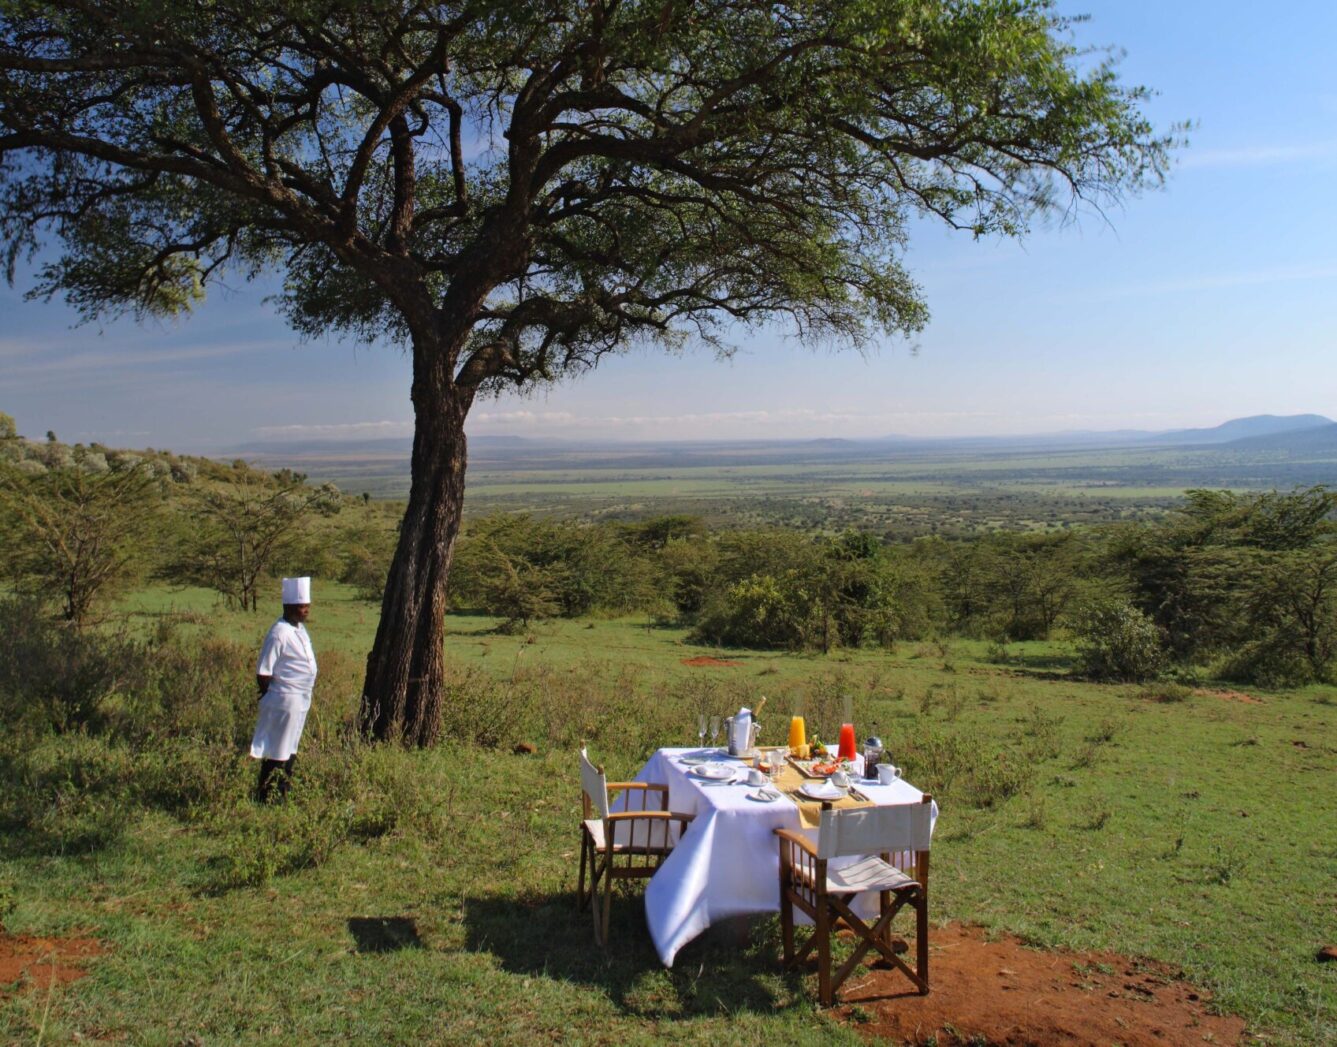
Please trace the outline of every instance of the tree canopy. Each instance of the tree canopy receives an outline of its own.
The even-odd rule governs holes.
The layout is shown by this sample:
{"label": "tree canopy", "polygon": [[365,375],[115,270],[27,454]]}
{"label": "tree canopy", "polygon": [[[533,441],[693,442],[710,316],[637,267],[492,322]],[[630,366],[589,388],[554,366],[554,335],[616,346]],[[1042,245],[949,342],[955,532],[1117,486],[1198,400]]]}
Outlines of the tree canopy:
{"label": "tree canopy", "polygon": [[[1022,234],[1036,217],[1104,203],[1162,180],[1173,138],[1154,131],[1140,111],[1147,92],[1121,83],[1109,58],[1077,49],[1066,20],[1046,0],[809,0],[780,6],[723,0],[631,0],[421,3],[410,0],[212,0],[200,3],[0,0],[0,228],[12,279],[22,258],[37,259],[36,295],[61,294],[89,316],[122,309],[140,315],[187,310],[221,272],[282,274],[284,312],[297,331],[400,340],[414,355],[415,478],[368,671],[366,729],[430,742],[439,713],[441,614],[463,491],[464,420],[476,394],[574,375],[642,340],[672,345],[691,337],[725,348],[736,328],[784,320],[802,337],[849,347],[883,332],[914,332],[926,322],[926,305],[903,260],[911,221],[927,214],[976,236]],[[52,237],[62,250],[38,253]]]}
{"label": "tree canopy", "polygon": [[300,330],[406,335],[437,310],[470,301],[475,337],[453,354],[462,380],[523,379],[576,369],[635,333],[709,332],[721,317],[748,321],[788,315],[807,333],[862,338],[871,319],[884,329],[917,329],[925,309],[899,258],[908,217],[922,210],[977,234],[1022,232],[1033,215],[1082,197],[1098,200],[1161,178],[1166,147],[1136,110],[1144,92],[1119,86],[1110,63],[1083,62],[1047,3],[826,2],[783,7],[733,2],[482,4],[351,2],[155,4],[102,1],[73,5],[7,1],[0,49],[5,132],[4,228],[11,262],[54,230],[67,250],[41,269],[38,293],[63,293],[85,311],[173,312],[188,306],[223,265],[285,272],[287,314]]}

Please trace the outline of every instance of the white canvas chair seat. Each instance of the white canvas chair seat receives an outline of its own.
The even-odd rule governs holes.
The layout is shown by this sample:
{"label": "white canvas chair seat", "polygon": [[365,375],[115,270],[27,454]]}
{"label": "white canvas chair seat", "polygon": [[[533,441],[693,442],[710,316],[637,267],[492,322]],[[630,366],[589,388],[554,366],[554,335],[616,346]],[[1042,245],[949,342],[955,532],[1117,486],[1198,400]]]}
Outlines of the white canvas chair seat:
{"label": "white canvas chair seat", "polygon": [[[655,824],[648,826],[643,823],[647,820],[638,813],[631,820],[635,825],[619,820],[616,814],[609,821],[615,841],[613,849],[618,853],[667,854],[672,850],[673,841],[669,833]],[[602,819],[585,819],[582,823],[591,840],[596,851],[602,853],[607,849],[606,824]]]}
{"label": "white canvas chair seat", "polygon": [[[785,965],[794,966],[816,952],[820,1001],[829,1007],[834,1001],[835,992],[871,950],[908,977],[924,995],[929,991],[927,924],[929,849],[932,827],[932,798],[926,794],[919,803],[823,811],[815,844],[806,834],[783,828],[774,830],[780,841],[780,882],[782,939]],[[916,965],[913,970],[894,952],[890,930],[895,916],[908,905],[914,909],[916,926]],[[857,937],[856,949],[837,971],[832,971],[830,937],[836,922],[848,927]],[[879,917],[870,925],[853,912],[851,895],[876,891],[879,896]],[[795,948],[795,908],[812,918],[815,929],[799,949]],[[829,866],[831,859],[858,858],[840,867]],[[913,876],[898,866],[914,869]]]}
{"label": "white canvas chair seat", "polygon": [[[582,786],[581,861],[577,895],[578,908],[599,900],[593,907],[596,941],[606,945],[611,909],[612,882],[617,879],[644,879],[652,876],[672,850],[677,839],[693,816],[668,812],[668,788],[664,784],[632,782],[608,782],[603,769],[592,764],[584,747],[580,752]],[[626,801],[627,810],[613,811],[609,791],[622,791]]]}
{"label": "white canvas chair seat", "polygon": [[877,857],[869,856],[849,866],[827,871],[827,892],[833,894],[849,894],[870,891],[894,891],[917,885],[917,881],[892,865]]}

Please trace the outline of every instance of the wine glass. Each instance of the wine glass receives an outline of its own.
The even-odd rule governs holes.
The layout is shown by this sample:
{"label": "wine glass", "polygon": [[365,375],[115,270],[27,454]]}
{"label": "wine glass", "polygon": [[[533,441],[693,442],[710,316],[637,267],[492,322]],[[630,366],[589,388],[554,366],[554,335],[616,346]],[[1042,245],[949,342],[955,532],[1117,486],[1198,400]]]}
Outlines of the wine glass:
{"label": "wine glass", "polygon": [[709,722],[709,729],[712,748],[716,746],[721,727],[721,718],[718,716],[711,716]]}
{"label": "wine glass", "polygon": [[708,723],[708,716],[703,712],[698,714],[697,721],[697,734],[699,742],[699,747],[704,748],[705,739],[707,735]]}

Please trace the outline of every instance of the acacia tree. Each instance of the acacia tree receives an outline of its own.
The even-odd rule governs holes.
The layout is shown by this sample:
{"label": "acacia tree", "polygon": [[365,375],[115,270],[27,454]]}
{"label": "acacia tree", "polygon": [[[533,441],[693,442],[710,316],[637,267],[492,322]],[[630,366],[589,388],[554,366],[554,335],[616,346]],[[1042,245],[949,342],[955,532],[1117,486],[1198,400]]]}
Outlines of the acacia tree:
{"label": "acacia tree", "polygon": [[243,469],[229,482],[201,484],[185,498],[185,515],[190,524],[178,545],[174,562],[168,565],[167,575],[178,581],[212,587],[230,603],[255,612],[259,606],[259,585],[300,539],[308,516],[314,511],[328,516],[340,511],[339,492],[332,485],[310,488],[301,477],[272,477]]}
{"label": "acacia tree", "polygon": [[1019,235],[1036,214],[1109,199],[1162,178],[1169,144],[1140,115],[1143,90],[1121,85],[1111,65],[1076,50],[1048,0],[805,0],[780,6],[735,0],[453,0],[211,0],[205,3],[0,0],[0,222],[11,263],[53,233],[65,251],[40,267],[35,294],[61,294],[88,313],[181,311],[224,269],[282,272],[286,314],[298,331],[396,339],[412,353],[415,427],[410,496],[366,673],[361,723],[369,735],[429,744],[441,719],[445,591],[464,490],[466,416],[477,395],[586,372],[604,355],[646,340],[669,344],[694,336],[723,348],[734,329],[786,319],[802,337],[856,346],[873,334],[920,329],[927,311],[901,260],[909,220],[925,213],[976,235]]}
{"label": "acacia tree", "polygon": [[77,460],[72,464],[30,476],[0,461],[0,562],[21,589],[30,581],[47,593],[59,593],[62,618],[77,628],[89,621],[97,602],[137,572],[162,499],[153,471],[141,463],[109,471],[104,461],[99,471],[85,461]]}

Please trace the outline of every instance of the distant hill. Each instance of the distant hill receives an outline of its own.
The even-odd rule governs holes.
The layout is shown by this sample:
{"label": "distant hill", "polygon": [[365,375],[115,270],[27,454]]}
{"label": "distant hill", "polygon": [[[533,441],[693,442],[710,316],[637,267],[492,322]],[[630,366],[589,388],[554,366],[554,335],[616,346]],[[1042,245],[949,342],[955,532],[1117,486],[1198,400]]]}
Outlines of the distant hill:
{"label": "distant hill", "polygon": [[1142,441],[1180,446],[1187,445],[1214,445],[1297,432],[1336,424],[1331,419],[1315,414],[1288,416],[1260,415],[1230,420],[1215,427],[1178,430],[1149,435]]}
{"label": "distant hill", "polygon": [[1293,455],[1332,454],[1337,453],[1337,423],[1329,423],[1300,430],[1267,434],[1235,440],[1221,446],[1222,450],[1256,451],[1261,452],[1268,451],[1285,452]]}

